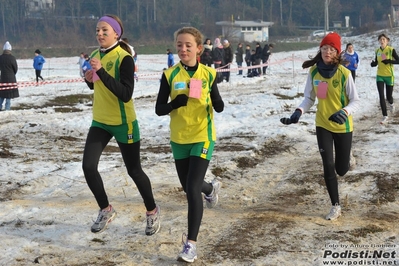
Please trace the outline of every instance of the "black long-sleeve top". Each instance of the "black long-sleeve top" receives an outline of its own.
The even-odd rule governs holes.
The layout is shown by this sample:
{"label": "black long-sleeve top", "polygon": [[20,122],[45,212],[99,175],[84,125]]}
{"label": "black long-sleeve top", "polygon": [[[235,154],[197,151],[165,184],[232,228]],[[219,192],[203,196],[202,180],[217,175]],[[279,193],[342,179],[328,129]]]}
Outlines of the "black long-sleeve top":
{"label": "black long-sleeve top", "polygon": [[[168,101],[170,94],[170,89],[171,89],[167,80],[165,74],[162,74],[161,82],[155,108],[155,111],[158,116],[168,115],[173,109],[172,106]],[[222,112],[224,108],[224,103],[219,92],[216,82],[213,82],[210,94],[213,106],[216,112]],[[198,67],[198,63],[193,67],[185,66],[186,71],[196,71]]]}

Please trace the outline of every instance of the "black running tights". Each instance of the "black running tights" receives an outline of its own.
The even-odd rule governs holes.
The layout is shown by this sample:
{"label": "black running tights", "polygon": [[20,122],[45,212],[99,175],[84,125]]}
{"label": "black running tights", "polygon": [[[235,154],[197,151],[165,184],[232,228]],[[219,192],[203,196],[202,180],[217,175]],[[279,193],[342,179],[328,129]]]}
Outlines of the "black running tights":
{"label": "black running tights", "polygon": [[41,70],[35,70],[36,82],[38,82],[40,77],[41,80],[43,80],[43,77],[41,75]]}
{"label": "black running tights", "polygon": [[204,181],[205,175],[210,161],[199,157],[192,156],[185,159],[175,160],[175,164],[178,176],[181,184],[183,188],[186,193],[188,204],[188,239],[196,242],[203,214],[203,205],[202,192],[206,195],[211,194],[213,189],[212,185]]}
{"label": "black running tights", "polygon": [[[106,131],[97,127],[91,127],[88,134],[84,150],[82,166],[86,181],[96,200],[100,209],[106,208],[109,204],[108,198],[104,186],[102,179],[98,170],[98,165],[100,157],[104,149],[113,136]],[[147,211],[150,211],[156,208],[151,185],[149,178],[142,169],[140,159],[140,141],[130,144],[126,144],[118,142],[119,147],[128,173],[136,185],[143,199]]]}
{"label": "black running tights", "polygon": [[[381,81],[378,81],[377,84],[378,93],[379,95],[380,105],[382,113],[383,116],[387,116],[387,110],[385,97],[384,92],[384,87],[385,83]],[[391,105],[393,102],[393,96],[392,98],[393,92],[393,86],[387,85],[386,86],[386,98]]]}
{"label": "black running tights", "polygon": [[[319,151],[322,157],[324,173],[324,177],[326,185],[330,198],[332,205],[339,204],[339,198],[337,177],[336,174],[342,176],[346,174],[349,169],[350,157],[351,146],[352,142],[352,132],[344,133],[334,133],[320,127],[316,127],[316,132]],[[335,149],[335,164],[334,161],[334,156],[333,145]]]}

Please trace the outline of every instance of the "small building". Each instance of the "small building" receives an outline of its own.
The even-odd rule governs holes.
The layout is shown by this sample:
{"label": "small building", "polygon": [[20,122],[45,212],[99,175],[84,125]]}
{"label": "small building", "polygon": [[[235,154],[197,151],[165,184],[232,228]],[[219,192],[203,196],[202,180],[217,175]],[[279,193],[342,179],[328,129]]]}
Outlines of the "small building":
{"label": "small building", "polygon": [[260,20],[258,21],[242,21],[238,20],[236,21],[224,21],[216,22],[216,25],[222,26],[222,36],[238,41],[241,40],[247,42],[269,42],[269,28],[275,23],[271,22],[265,22]]}
{"label": "small building", "polygon": [[333,21],[333,27],[336,28],[342,28],[342,21]]}
{"label": "small building", "polygon": [[26,12],[26,16],[31,17],[40,17],[42,12],[46,12],[53,11],[55,8],[55,0],[25,0]]}

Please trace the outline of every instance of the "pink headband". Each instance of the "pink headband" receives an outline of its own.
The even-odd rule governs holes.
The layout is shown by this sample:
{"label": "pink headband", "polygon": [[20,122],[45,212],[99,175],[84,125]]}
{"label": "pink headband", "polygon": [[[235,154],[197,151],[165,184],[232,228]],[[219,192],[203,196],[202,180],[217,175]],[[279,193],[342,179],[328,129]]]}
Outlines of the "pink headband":
{"label": "pink headband", "polygon": [[108,23],[114,30],[118,35],[119,40],[120,39],[122,34],[121,26],[120,25],[114,18],[108,16],[104,16],[100,18],[98,22],[102,21]]}

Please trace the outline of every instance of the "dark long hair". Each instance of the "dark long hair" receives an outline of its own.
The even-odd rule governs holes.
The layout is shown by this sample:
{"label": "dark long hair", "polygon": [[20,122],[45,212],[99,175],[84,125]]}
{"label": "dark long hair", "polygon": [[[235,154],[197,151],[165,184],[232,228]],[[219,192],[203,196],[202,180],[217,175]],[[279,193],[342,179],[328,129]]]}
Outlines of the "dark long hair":
{"label": "dark long hair", "polygon": [[[322,61],[321,50],[319,50],[315,57],[312,58],[303,62],[302,67],[303,69],[308,68],[316,64],[317,62]],[[344,63],[345,59],[343,58],[342,53],[338,54],[337,52],[337,54],[333,59],[332,64],[336,64],[335,65]]]}

